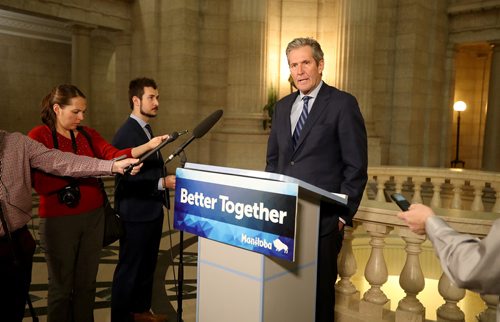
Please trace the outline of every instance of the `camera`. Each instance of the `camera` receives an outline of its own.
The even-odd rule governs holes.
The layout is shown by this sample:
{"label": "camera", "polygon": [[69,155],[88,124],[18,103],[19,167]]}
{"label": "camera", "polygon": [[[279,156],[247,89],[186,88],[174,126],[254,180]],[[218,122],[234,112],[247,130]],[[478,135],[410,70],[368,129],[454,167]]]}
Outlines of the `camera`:
{"label": "camera", "polygon": [[80,190],[77,184],[76,183],[72,183],[72,184],[66,186],[60,190],[59,190],[57,194],[58,196],[59,202],[71,208],[73,208],[77,206],[79,202],[81,196],[80,194]]}

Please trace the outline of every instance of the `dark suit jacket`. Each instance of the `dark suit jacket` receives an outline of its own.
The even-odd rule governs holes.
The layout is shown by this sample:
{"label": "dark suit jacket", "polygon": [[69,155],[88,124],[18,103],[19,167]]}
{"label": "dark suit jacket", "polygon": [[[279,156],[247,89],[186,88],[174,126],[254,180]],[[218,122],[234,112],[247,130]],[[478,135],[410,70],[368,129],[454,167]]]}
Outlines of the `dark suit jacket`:
{"label": "dark suit jacket", "polygon": [[331,192],[341,193],[348,195],[348,207],[334,206],[326,203],[321,205],[321,213],[320,234],[324,235],[332,231],[338,223],[338,216],[342,217],[348,225],[352,225],[352,218],[356,212],[362,197],[367,179],[367,137],[363,118],[355,98],[349,94],[323,83],[302,131],[295,151],[292,141],[290,115],[293,103],[299,94],[298,90],[277,102],[273,117],[271,131],[268,143],[266,171],[278,173],[299,179]]}
{"label": "dark suit jacket", "polygon": [[[158,181],[165,173],[162,159],[158,159],[157,155],[153,154],[149,158],[145,160],[143,166],[138,174],[134,176],[117,176],[116,183],[115,203],[123,220],[127,221],[138,222],[151,221],[163,215],[163,206],[166,202],[165,193],[158,190]],[[113,139],[112,144],[119,149],[139,146],[149,141],[149,139],[142,128],[137,121],[129,117],[116,133]]]}

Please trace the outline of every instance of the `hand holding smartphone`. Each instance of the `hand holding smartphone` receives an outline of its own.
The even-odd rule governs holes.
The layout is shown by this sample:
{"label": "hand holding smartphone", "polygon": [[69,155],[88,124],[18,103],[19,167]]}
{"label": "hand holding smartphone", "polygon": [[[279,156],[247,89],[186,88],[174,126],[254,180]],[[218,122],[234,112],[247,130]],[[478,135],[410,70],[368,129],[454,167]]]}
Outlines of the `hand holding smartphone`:
{"label": "hand holding smartphone", "polygon": [[410,204],[408,201],[402,194],[398,193],[395,193],[391,194],[391,199],[399,206],[402,211],[406,211],[409,209],[410,205]]}

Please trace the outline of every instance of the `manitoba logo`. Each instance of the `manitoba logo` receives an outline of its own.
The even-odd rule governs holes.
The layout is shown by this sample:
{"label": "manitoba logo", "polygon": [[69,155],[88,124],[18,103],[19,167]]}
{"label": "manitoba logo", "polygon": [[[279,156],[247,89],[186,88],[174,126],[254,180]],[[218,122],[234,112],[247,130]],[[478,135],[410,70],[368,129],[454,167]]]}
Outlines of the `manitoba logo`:
{"label": "manitoba logo", "polygon": [[279,239],[275,239],[273,242],[273,244],[275,248],[276,251],[279,252],[283,251],[286,254],[288,254],[288,246],[285,244]]}
{"label": "manitoba logo", "polygon": [[241,237],[241,242],[247,244],[249,244],[253,246],[256,246],[264,248],[271,250],[272,249],[272,245],[271,243],[259,238],[260,237],[249,237],[245,234],[242,234]]}

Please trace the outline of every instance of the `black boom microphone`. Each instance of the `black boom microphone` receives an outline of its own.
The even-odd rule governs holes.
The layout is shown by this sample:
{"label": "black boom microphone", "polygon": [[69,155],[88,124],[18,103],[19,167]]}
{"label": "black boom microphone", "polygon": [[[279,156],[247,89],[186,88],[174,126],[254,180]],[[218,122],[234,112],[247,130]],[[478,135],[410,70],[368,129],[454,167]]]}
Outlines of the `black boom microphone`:
{"label": "black boom microphone", "polygon": [[180,133],[175,131],[170,134],[168,139],[160,143],[159,145],[142,155],[136,163],[128,166],[124,169],[124,174],[130,173],[133,167],[138,165],[141,163],[150,156],[158,151],[166,145],[176,140],[180,135],[184,135],[189,131],[185,130],[180,132]]}
{"label": "black boom microphone", "polygon": [[202,137],[216,124],[223,114],[223,110],[219,109],[214,112],[206,118],[193,129],[191,137],[187,140],[172,153],[168,158],[165,163],[165,164],[169,162],[176,156],[186,148],[194,139],[198,139]]}

